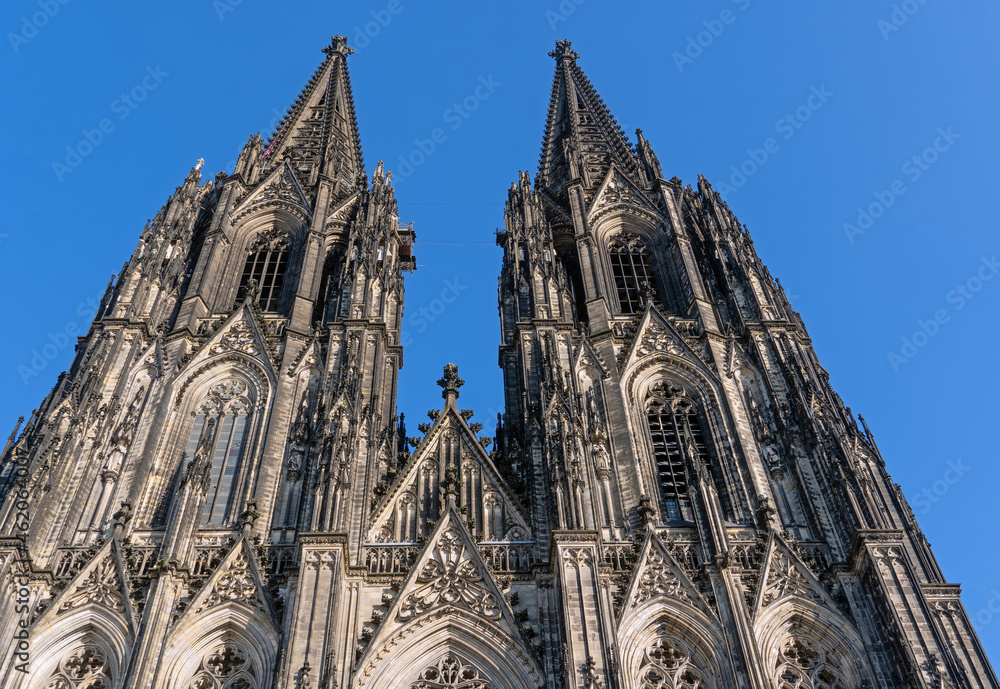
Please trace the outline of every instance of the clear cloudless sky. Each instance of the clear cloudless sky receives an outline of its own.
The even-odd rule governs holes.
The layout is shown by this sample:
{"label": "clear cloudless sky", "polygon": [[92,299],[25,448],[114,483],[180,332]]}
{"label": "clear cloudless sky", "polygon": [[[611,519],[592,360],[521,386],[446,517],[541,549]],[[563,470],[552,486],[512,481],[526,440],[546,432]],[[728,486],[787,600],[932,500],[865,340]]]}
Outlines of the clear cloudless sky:
{"label": "clear cloudless sky", "polygon": [[[1000,254],[997,211],[999,7],[985,0],[850,0],[836,3],[766,3],[762,0],[610,3],[597,0],[479,3],[406,0],[341,3],[205,0],[162,3],[7,0],[2,8],[0,139],[0,320],[0,421],[9,428],[38,404],[73,357],[60,333],[84,329],[107,282],[132,252],[143,226],[201,157],[207,178],[232,167],[242,145],[253,132],[267,134],[315,69],[332,34],[346,34],[358,50],[349,63],[368,173],[380,159],[395,173],[401,220],[415,222],[419,268],[406,282],[406,350],[398,403],[414,430],[427,409],[439,407],[441,366],[453,360],[467,382],[460,399],[490,431],[502,402],[496,286],[501,257],[492,232],[501,225],[505,192],[520,170],[536,171],[554,64],[548,54],[557,39],[570,38],[580,64],[633,141],[637,126],[651,142],[668,176],[730,184],[727,200],[754,237],[758,251],[802,315],[837,392],[868,420],[891,472],[908,496],[949,581],[963,583],[965,604],[991,656],[1000,659],[1000,592],[997,516],[997,350],[1000,283],[987,263]],[[70,172],[54,170],[105,117],[114,127]],[[407,176],[402,161],[439,126],[447,138]],[[448,119],[448,109],[473,95],[482,78],[496,87],[465,119]],[[844,223],[858,224],[859,208],[881,203],[865,233],[848,238]],[[144,98],[131,107],[115,100],[137,87]],[[436,307],[443,290],[459,296],[444,310]],[[772,138],[766,162],[751,159]],[[421,322],[420,307],[440,312]]]}

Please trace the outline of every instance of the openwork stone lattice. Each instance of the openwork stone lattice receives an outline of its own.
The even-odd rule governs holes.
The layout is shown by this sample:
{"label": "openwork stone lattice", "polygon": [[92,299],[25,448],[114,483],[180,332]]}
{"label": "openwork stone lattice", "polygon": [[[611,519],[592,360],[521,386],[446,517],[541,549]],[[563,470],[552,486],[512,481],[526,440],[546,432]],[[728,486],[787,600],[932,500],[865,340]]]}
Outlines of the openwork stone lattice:
{"label": "openwork stone lattice", "polygon": [[46,685],[44,689],[110,689],[112,682],[108,669],[108,660],[103,650],[97,646],[90,644],[84,644],[74,650],[61,661]]}
{"label": "openwork stone lattice", "polygon": [[683,649],[682,644],[662,634],[645,652],[640,677],[640,689],[712,689],[715,685],[707,679],[704,672],[698,668],[689,652]]}
{"label": "openwork stone lattice", "polygon": [[260,595],[255,578],[251,570],[246,554],[242,551],[234,558],[229,567],[216,581],[211,592],[197,609],[198,613],[215,606],[230,602],[237,602],[262,612],[266,612],[266,605]]}
{"label": "openwork stone lattice", "polygon": [[639,576],[638,583],[632,602],[633,606],[637,605],[659,596],[665,596],[679,599],[687,602],[691,602],[690,596],[682,583],[675,574],[663,555],[654,548],[649,551],[646,561]]}
{"label": "openwork stone lattice", "polygon": [[650,322],[642,333],[640,344],[638,348],[639,353],[645,356],[654,352],[667,352],[674,355],[680,355],[683,350],[679,342],[668,332],[658,324],[654,322]]}
{"label": "openwork stone lattice", "polygon": [[493,684],[482,677],[481,672],[474,666],[453,655],[448,655],[436,663],[424,669],[419,675],[417,681],[410,684],[409,689],[493,689]]}
{"label": "openwork stone lattice", "polygon": [[233,350],[242,352],[252,355],[259,353],[259,349],[256,343],[254,335],[250,326],[246,321],[237,321],[223,334],[219,342],[213,345],[212,350],[213,353],[220,353]]}
{"label": "openwork stone lattice", "polygon": [[202,661],[200,669],[192,681],[187,685],[189,689],[256,689],[257,685],[254,667],[244,649],[237,645],[231,643],[227,643],[214,648],[206,654]]}
{"label": "openwork stone lattice", "polygon": [[836,671],[827,653],[806,638],[788,638],[778,655],[776,671],[776,678],[778,689],[847,689],[847,685]]}
{"label": "openwork stone lattice", "polygon": [[766,606],[777,600],[787,596],[797,596],[820,603],[824,602],[822,596],[813,588],[794,562],[783,552],[776,550],[773,555],[769,567],[766,584],[762,598],[762,606]]}
{"label": "openwork stone lattice", "polygon": [[450,527],[441,533],[434,547],[434,556],[425,563],[416,580],[419,587],[406,597],[399,610],[399,617],[404,620],[413,618],[441,605],[448,604],[462,606],[489,619],[499,619],[501,610],[494,594],[483,585],[484,577],[457,529]]}
{"label": "openwork stone lattice", "polygon": [[65,597],[60,607],[60,611],[67,611],[76,607],[91,603],[103,605],[118,612],[124,612],[125,608],[123,595],[114,557],[109,553],[84,579],[76,588]]}

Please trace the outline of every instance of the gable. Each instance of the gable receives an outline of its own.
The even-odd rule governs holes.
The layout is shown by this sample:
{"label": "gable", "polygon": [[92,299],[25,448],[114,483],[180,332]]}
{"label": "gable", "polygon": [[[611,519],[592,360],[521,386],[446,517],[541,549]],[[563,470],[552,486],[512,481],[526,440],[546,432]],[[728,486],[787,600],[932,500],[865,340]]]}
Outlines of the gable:
{"label": "gable", "polygon": [[259,185],[242,199],[233,212],[233,224],[258,211],[268,209],[283,209],[304,220],[308,220],[312,216],[311,205],[294,172],[287,163],[281,163]]}
{"label": "gable", "polygon": [[588,220],[592,222],[598,217],[610,211],[615,207],[626,207],[633,210],[640,209],[656,216],[662,215],[659,210],[631,180],[612,164],[600,186],[594,195],[588,210]]}
{"label": "gable", "polygon": [[374,513],[367,541],[377,543],[414,543],[427,536],[442,513],[446,492],[455,492],[458,512],[479,541],[522,541],[530,538],[527,516],[472,430],[453,405],[449,404],[439,415],[393,485],[389,487]]}
{"label": "gable", "polygon": [[56,618],[71,611],[88,606],[96,606],[102,608],[110,616],[122,619],[129,630],[134,633],[134,619],[124,565],[117,540],[112,539],[99,549],[91,561],[80,571],[35,624],[35,628],[41,628],[43,621],[49,618]]}
{"label": "gable", "polygon": [[247,299],[194,354],[191,358],[175,375],[175,380],[186,379],[180,390],[175,403],[180,403],[188,386],[198,373],[217,362],[235,356],[253,361],[263,378],[273,384],[277,375],[274,368],[272,347],[265,338],[255,317],[254,305]]}
{"label": "gable", "polygon": [[413,632],[420,628],[427,635],[429,624],[447,627],[451,637],[457,628],[480,639],[487,637],[504,648],[504,654],[518,659],[518,664],[526,667],[534,677],[541,677],[541,669],[531,646],[470,533],[464,524],[453,497],[449,496],[441,518],[396,596],[357,666],[363,677],[376,673],[378,665],[388,662],[405,650],[404,640],[408,637],[421,638]]}
{"label": "gable", "polygon": [[836,605],[808,567],[777,534],[772,533],[760,577],[754,613],[755,617],[759,616],[764,609],[788,598],[796,598],[824,606],[836,612]]}
{"label": "gable", "polygon": [[651,528],[641,550],[632,580],[624,593],[619,619],[623,619],[651,603],[661,600],[667,600],[692,606],[714,619],[714,613],[691,580],[673,557],[657,534]]}
{"label": "gable", "polygon": [[666,355],[676,359],[684,360],[690,368],[696,369],[703,375],[717,383],[718,378],[714,371],[706,365],[704,360],[691,347],[673,325],[660,312],[654,305],[649,303],[636,331],[633,341],[619,353],[619,371],[625,371],[645,359],[659,355]]}
{"label": "gable", "polygon": [[187,608],[175,624],[175,628],[181,629],[187,624],[217,607],[229,604],[238,605],[256,614],[273,625],[275,617],[272,607],[265,593],[266,589],[251,546],[246,537],[242,536],[233,547],[204,585],[191,601]]}

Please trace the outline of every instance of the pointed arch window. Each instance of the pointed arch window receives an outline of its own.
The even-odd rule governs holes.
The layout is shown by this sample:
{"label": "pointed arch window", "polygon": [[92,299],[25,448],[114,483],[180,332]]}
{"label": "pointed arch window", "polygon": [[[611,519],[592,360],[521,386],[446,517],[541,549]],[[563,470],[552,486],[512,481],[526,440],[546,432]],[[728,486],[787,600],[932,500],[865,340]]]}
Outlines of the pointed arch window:
{"label": "pointed arch window", "polygon": [[258,290],[257,302],[263,311],[277,311],[288,262],[290,241],[286,234],[271,230],[260,235],[251,243],[240,284],[240,293],[243,294],[253,280]]}
{"label": "pointed arch window", "polygon": [[648,249],[644,241],[635,235],[620,233],[611,239],[608,246],[609,256],[620,313],[630,315],[640,312],[649,295],[655,291],[655,279],[653,275]]}
{"label": "pointed arch window", "polygon": [[241,381],[233,379],[215,386],[209,395],[197,410],[187,446],[186,455],[193,458],[199,447],[211,448],[211,465],[208,489],[202,513],[202,524],[214,526],[224,526],[229,512],[239,471],[246,432],[250,421],[251,404],[246,396],[247,386]]}
{"label": "pointed arch window", "polygon": [[646,408],[654,461],[662,495],[665,519],[669,521],[692,520],[688,478],[688,467],[693,453],[704,465],[708,465],[708,451],[695,405],[684,396],[680,388],[667,384],[659,384],[654,387]]}

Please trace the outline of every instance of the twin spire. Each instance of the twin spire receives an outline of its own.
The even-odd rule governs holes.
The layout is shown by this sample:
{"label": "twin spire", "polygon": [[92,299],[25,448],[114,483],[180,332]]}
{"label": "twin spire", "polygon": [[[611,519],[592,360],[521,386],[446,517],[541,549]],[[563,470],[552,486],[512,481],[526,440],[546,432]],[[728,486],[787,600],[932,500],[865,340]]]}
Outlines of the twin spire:
{"label": "twin spire", "polygon": [[[354,52],[344,36],[334,36],[323,50],[326,57],[281,121],[265,147],[263,158],[266,168],[287,160],[307,186],[314,186],[320,175],[337,180],[340,194],[349,193],[366,175],[346,58]],[[557,60],[536,183],[548,189],[553,199],[562,197],[569,182],[580,179],[588,193],[593,193],[605,178],[612,164],[634,180],[640,179],[640,160],[618,123],[576,62],[579,57],[568,40],[560,40],[550,55]]]}

